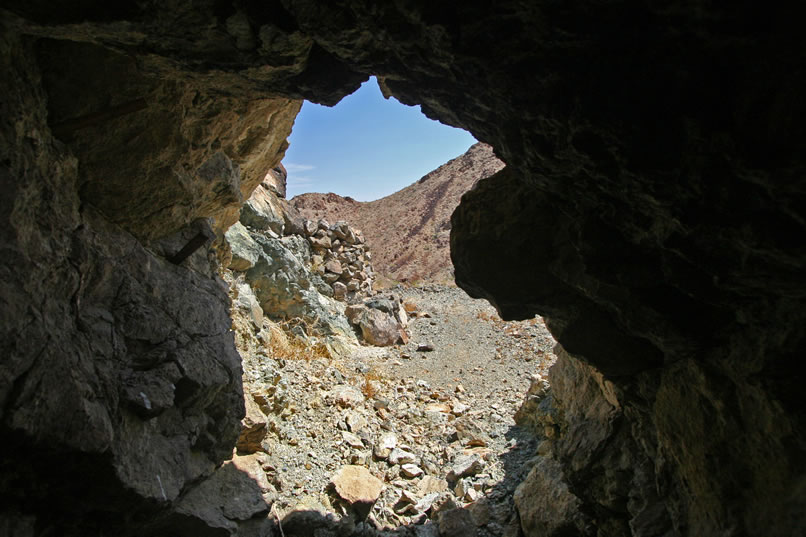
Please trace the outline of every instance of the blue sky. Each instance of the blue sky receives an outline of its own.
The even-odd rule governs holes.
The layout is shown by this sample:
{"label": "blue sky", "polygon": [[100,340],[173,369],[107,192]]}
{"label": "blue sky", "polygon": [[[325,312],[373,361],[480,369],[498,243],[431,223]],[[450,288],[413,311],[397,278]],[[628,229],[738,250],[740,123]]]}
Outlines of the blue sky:
{"label": "blue sky", "polygon": [[384,100],[374,76],[358,90],[332,108],[305,102],[296,120],[289,140],[290,146],[283,161],[288,173],[287,198],[306,192],[332,192],[361,201],[375,200],[400,190],[449,160],[462,154],[476,141],[469,133],[426,118],[417,107],[406,106],[394,99]]}

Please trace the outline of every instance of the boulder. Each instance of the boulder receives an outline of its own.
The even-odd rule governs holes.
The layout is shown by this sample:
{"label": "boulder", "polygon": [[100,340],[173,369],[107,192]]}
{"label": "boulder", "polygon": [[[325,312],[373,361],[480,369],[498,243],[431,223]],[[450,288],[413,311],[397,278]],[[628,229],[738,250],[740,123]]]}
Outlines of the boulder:
{"label": "boulder", "polygon": [[335,281],[332,288],[335,299],[339,300],[343,299],[346,295],[349,289],[343,282]]}
{"label": "boulder", "polygon": [[304,219],[294,207],[288,204],[285,204],[285,211],[283,212],[284,232],[285,235],[297,235],[302,237],[306,236],[304,225]]}
{"label": "boulder", "polygon": [[570,531],[575,534],[586,535],[591,531],[591,521],[580,510],[581,500],[570,491],[561,466],[556,460],[542,457],[525,479],[516,489],[514,499],[525,537],[540,537],[550,535],[565,535]]}
{"label": "boulder", "polygon": [[350,305],[346,308],[345,313],[350,323],[360,329],[363,339],[369,344],[379,346],[388,346],[401,342],[406,343],[408,339],[408,334],[395,315],[399,308],[391,301],[373,299],[361,304]]}
{"label": "boulder", "polygon": [[392,451],[394,450],[397,444],[397,436],[391,432],[386,432],[380,436],[373,449],[373,455],[378,459],[387,459]]}
{"label": "boulder", "polygon": [[349,227],[346,221],[338,221],[329,228],[335,238],[342,240],[346,239],[348,235],[349,231]]}
{"label": "boulder", "polygon": [[448,481],[455,481],[463,477],[475,475],[481,471],[484,467],[484,462],[478,454],[464,454],[458,456],[452,464],[447,476]]}
{"label": "boulder", "polygon": [[357,412],[353,411],[348,413],[347,417],[345,418],[345,422],[351,432],[356,433],[361,431],[365,429],[369,424],[365,416]]}
{"label": "boulder", "polygon": [[305,237],[312,237],[317,230],[317,226],[316,223],[310,220],[305,220],[303,223],[303,230]]}
{"label": "boulder", "polygon": [[253,267],[257,262],[261,254],[261,248],[254,240],[247,229],[239,222],[235,222],[225,233],[225,239],[229,245],[232,255],[229,268],[235,271],[245,271]]}
{"label": "boulder", "polygon": [[390,464],[400,465],[412,463],[416,463],[418,461],[418,457],[413,453],[404,449],[398,448],[394,448],[388,456],[388,460]]}
{"label": "boulder", "polygon": [[236,444],[236,447],[239,453],[254,453],[263,450],[261,444],[267,432],[267,418],[250,393],[245,393],[245,398],[246,414],[241,422],[242,426],[240,435]]}
{"label": "boulder", "polygon": [[327,397],[330,401],[342,407],[355,407],[364,402],[365,398],[363,394],[357,389],[349,385],[343,384],[336,386],[328,392]]}
{"label": "boulder", "polygon": [[360,289],[360,281],[356,279],[351,279],[347,282],[346,286],[346,290],[352,292],[358,292]]}
{"label": "boulder", "polygon": [[256,458],[251,457],[235,457],[230,461],[226,462],[209,477],[203,481],[180,500],[176,508],[177,515],[199,520],[210,527],[229,532],[236,532],[239,523],[269,512],[271,501],[270,493],[271,488]]}
{"label": "boulder", "polygon": [[415,464],[411,463],[405,463],[407,464],[402,464],[400,472],[403,477],[410,478],[414,478],[419,476],[423,474],[423,470]]}
{"label": "boulder", "polygon": [[293,253],[294,244],[301,248],[299,237],[274,238],[259,234],[254,234],[253,239],[260,247],[259,258],[253,267],[245,272],[246,281],[252,288],[264,312],[272,318],[301,318],[307,320],[319,335],[343,337],[354,341],[355,336],[343,313],[343,306],[337,301],[321,294],[314,284],[313,276],[306,263]]}
{"label": "boulder", "polygon": [[343,269],[341,263],[336,259],[329,259],[325,264],[325,270],[331,273],[342,275]]}
{"label": "boulder", "polygon": [[363,339],[371,345],[380,346],[388,346],[396,344],[401,338],[401,328],[394,318],[377,310],[368,309],[363,312],[357,324],[360,328]]}
{"label": "boulder", "polygon": [[360,437],[355,434],[351,432],[346,431],[342,431],[342,437],[344,442],[351,447],[359,449],[364,447],[364,444]]}
{"label": "boulder", "polygon": [[285,204],[275,194],[260,184],[253,192],[251,196],[242,207],[240,213],[240,222],[246,226],[258,230],[270,230],[279,235],[283,235],[285,222],[284,216],[285,210]]}
{"label": "boulder", "polygon": [[338,496],[349,504],[363,521],[367,516],[380,495],[383,488],[383,482],[370,473],[364,466],[346,465],[341,468],[330,480]]}
{"label": "boulder", "polygon": [[319,237],[311,236],[309,240],[314,249],[318,251],[327,250],[331,248],[332,244],[330,238],[326,236]]}

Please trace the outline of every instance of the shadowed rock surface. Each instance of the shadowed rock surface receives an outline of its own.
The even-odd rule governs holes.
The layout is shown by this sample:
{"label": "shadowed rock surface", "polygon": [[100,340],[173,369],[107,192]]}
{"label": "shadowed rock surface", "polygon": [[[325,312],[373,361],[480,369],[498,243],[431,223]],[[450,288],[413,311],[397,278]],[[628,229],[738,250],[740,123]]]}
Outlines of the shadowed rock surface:
{"label": "shadowed rock surface", "polygon": [[[804,401],[800,363],[806,339],[804,128],[804,34],[792,14],[777,6],[592,2],[464,2],[459,9],[432,2],[187,2],[109,4],[10,0],[0,10],[0,301],[2,461],[0,529],[9,535],[148,535],[170,522],[173,534],[270,533],[271,529],[211,526],[214,515],[196,515],[180,507],[200,487],[215,490],[244,414],[238,360],[229,330],[226,292],[210,266],[216,264],[203,230],[222,232],[237,220],[239,207],[280,159],[301,98],[332,105],[374,73],[386,92],[491,145],[508,166],[467,193],[452,220],[451,248],[458,284],[476,296],[488,297],[508,319],[541,313],[564,350],[551,377],[556,427],[539,463],[519,494],[525,534],[640,535],[791,535],[805,532]],[[562,482],[564,508],[545,509],[540,484]],[[590,411],[573,402],[578,392],[593,403]],[[233,509],[229,522],[249,514]]]}

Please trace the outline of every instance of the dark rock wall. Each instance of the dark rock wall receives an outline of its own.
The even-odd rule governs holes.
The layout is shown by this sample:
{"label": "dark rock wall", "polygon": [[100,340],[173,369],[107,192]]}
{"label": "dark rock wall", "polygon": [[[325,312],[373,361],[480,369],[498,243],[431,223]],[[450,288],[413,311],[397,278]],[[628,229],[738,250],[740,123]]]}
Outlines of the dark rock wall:
{"label": "dark rock wall", "polygon": [[234,347],[226,286],[215,276],[210,249],[214,232],[236,219],[242,201],[280,159],[300,102],[285,98],[233,99],[201,83],[150,74],[133,56],[89,43],[25,35],[11,15],[4,12],[0,61],[2,101],[0,236],[0,335],[2,358],[0,365],[0,498],[0,535],[109,533],[142,535],[146,526],[169,527],[174,506],[231,454],[244,414],[240,359]]}
{"label": "dark rock wall", "polygon": [[[464,2],[460,7],[436,2],[194,2],[101,4],[30,1],[4,3],[2,13],[2,229],[3,431],[19,438],[19,452],[40,449],[105,458],[107,472],[149,505],[157,490],[145,477],[138,488],[127,482],[124,439],[130,430],[171,423],[183,431],[176,456],[190,460],[172,483],[171,495],[219,459],[235,437],[228,432],[205,444],[172,416],[181,412],[176,401],[155,418],[136,408],[137,395],[122,389],[128,370],[163,394],[178,373],[193,380],[192,414],[207,424],[193,429],[214,435],[237,423],[237,367],[226,332],[225,295],[208,274],[169,265],[152,241],[181,231],[199,218],[214,217],[217,229],[237,219],[237,207],[278,159],[300,97],[332,105],[372,73],[380,76],[386,92],[491,144],[508,167],[466,195],[453,220],[452,248],[457,280],[469,293],[490,298],[508,318],[543,313],[567,353],[553,380],[556,401],[570,401],[584,362],[613,384],[619,408],[601,417],[571,410],[538,483],[562,478],[579,504],[561,520],[529,527],[585,533],[655,535],[789,535],[804,531],[804,403],[798,359],[804,354],[804,221],[804,41],[796,19],[785,8],[744,4],[607,2]],[[48,496],[46,490],[12,483],[2,488],[22,528],[29,498]],[[167,371],[183,358],[161,359],[161,344],[183,348],[201,346],[179,373]],[[207,317],[178,317],[177,302],[210,303]],[[604,421],[602,440],[590,446],[585,425]],[[8,466],[26,466],[9,453]],[[575,442],[591,454],[574,455]]]}

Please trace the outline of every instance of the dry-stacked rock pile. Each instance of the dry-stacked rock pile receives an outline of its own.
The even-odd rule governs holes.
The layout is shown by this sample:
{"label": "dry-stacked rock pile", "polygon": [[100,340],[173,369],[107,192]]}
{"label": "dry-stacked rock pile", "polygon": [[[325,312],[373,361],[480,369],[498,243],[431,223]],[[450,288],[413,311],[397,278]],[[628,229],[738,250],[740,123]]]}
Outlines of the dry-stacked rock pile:
{"label": "dry-stacked rock pile", "polygon": [[[345,313],[345,302],[357,303],[372,293],[371,253],[360,231],[341,221],[332,225],[323,219],[316,222],[302,218],[283,197],[285,189],[285,169],[278,167],[269,173],[241,209],[240,220],[226,231],[225,239],[230,254],[225,264],[233,273],[232,281],[240,290],[235,299],[241,305],[247,304],[250,310],[260,309],[257,316],[267,315],[275,321],[288,321],[303,329],[306,335],[325,336],[331,348],[339,338],[339,346],[357,344],[356,335],[362,335],[369,345],[389,345],[406,340],[405,319],[390,308],[373,308],[372,304],[359,318],[353,314],[349,323]],[[254,325],[260,329],[261,321],[256,321]]]}
{"label": "dry-stacked rock pile", "polygon": [[354,300],[358,295],[366,295],[372,292],[372,280],[373,272],[370,264],[371,256],[369,245],[365,241],[361,231],[353,228],[341,220],[330,226],[327,220],[321,219],[317,222],[306,220],[303,226],[304,232],[314,252],[312,259],[313,270],[321,276],[323,280],[332,286],[334,298],[344,301]]}

